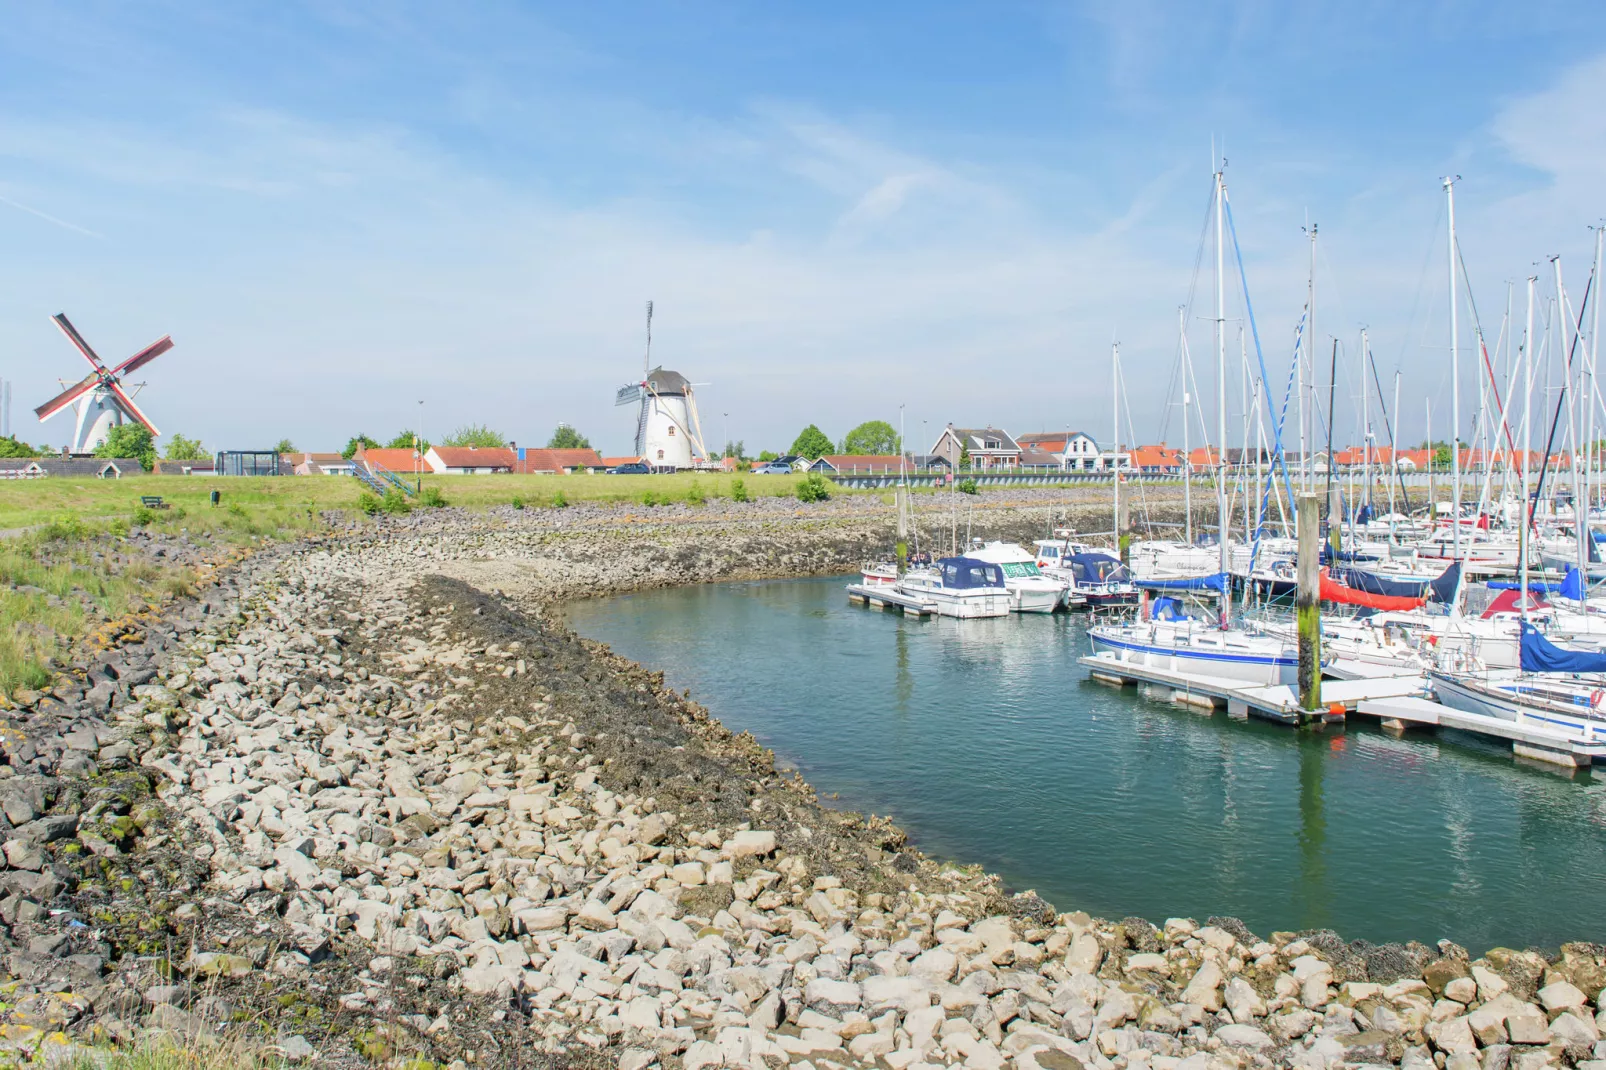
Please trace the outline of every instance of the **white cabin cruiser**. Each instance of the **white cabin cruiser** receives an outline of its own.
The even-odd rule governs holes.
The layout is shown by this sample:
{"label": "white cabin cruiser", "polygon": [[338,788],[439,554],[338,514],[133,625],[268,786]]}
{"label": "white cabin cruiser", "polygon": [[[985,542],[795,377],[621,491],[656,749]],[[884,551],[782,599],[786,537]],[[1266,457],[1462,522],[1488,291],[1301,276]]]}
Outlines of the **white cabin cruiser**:
{"label": "white cabin cruiser", "polygon": [[1016,612],[1050,613],[1066,602],[1068,585],[1064,580],[1046,575],[1040,570],[1035,556],[1017,544],[995,541],[973,546],[966,554],[966,558],[997,564],[1002,568],[1006,588],[1009,592],[1012,610]]}
{"label": "white cabin cruiser", "polygon": [[1274,636],[1218,628],[1214,623],[1178,615],[1174,598],[1159,598],[1152,604],[1150,620],[1095,625],[1087,630],[1094,654],[1110,651],[1118,661],[1177,672],[1238,680],[1257,685],[1292,684],[1297,683],[1298,646]]}
{"label": "white cabin cruiser", "polygon": [[1007,616],[1011,609],[1011,598],[1001,565],[964,557],[951,557],[938,560],[931,568],[914,569],[903,574],[894,585],[894,590],[924,602],[934,604],[939,615],[964,619]]}

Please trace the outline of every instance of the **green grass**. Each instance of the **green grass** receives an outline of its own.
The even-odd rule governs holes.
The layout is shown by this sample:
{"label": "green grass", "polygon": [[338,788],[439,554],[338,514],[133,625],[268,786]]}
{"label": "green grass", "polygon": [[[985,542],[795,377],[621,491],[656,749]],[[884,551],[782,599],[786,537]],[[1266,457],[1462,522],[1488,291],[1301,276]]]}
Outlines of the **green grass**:
{"label": "green grass", "polygon": [[[236,477],[144,476],[114,480],[49,478],[0,482],[0,531],[49,523],[59,516],[72,515],[84,520],[131,518],[142,495],[158,495],[186,512],[190,526],[205,525],[204,517],[237,506],[249,517],[263,518],[290,513],[331,509],[357,510],[360,497],[368,490],[355,478],[331,476]],[[616,476],[600,474],[548,475],[422,476],[424,490],[434,487],[451,505],[477,509],[514,504],[515,498],[532,507],[548,506],[559,493],[568,504],[586,501],[639,501],[649,489],[659,501],[730,498],[733,481],[741,480],[748,496],[791,496],[801,476],[758,476],[716,473],[679,473],[672,475]],[[222,509],[213,509],[208,500],[213,488],[222,494]]]}

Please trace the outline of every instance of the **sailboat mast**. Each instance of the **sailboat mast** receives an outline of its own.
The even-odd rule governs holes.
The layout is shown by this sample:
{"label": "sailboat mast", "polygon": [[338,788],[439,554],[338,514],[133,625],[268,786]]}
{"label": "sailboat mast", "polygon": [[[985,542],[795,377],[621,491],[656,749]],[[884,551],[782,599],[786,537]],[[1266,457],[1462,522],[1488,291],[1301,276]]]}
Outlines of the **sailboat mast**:
{"label": "sailboat mast", "polygon": [[1115,555],[1120,558],[1121,475],[1119,465],[1119,342],[1112,342],[1112,422],[1111,461],[1114,509],[1112,519],[1112,544],[1115,550]]}
{"label": "sailboat mast", "polygon": [[[1225,196],[1224,173],[1218,170],[1216,177],[1216,340],[1218,404],[1217,409],[1217,483],[1219,570],[1224,576],[1229,570],[1228,535],[1227,526],[1225,448],[1227,424],[1225,349],[1224,278],[1224,248],[1223,215]],[[1206,451],[1208,459],[1209,446],[1207,442]]]}
{"label": "sailboat mast", "polygon": [[[1574,447],[1572,457],[1573,507],[1575,538],[1577,546],[1577,565],[1581,577],[1587,576],[1589,531],[1587,502],[1583,498],[1579,469],[1582,456],[1579,446],[1582,433],[1582,411],[1575,406],[1573,412],[1577,414],[1571,421]],[[1560,255],[1551,258],[1554,269],[1561,347],[1560,352],[1568,353],[1567,329],[1571,318],[1567,311]],[[1575,388],[1575,395],[1581,391],[1577,385],[1569,382],[1565,385]],[[1583,379],[1583,368],[1579,367],[1579,379]]]}
{"label": "sailboat mast", "polygon": [[1529,535],[1532,518],[1532,508],[1530,504],[1529,479],[1531,432],[1530,416],[1532,408],[1534,376],[1533,337],[1534,303],[1537,276],[1529,276],[1527,282],[1527,309],[1521,356],[1526,383],[1522,431],[1521,483],[1522,487],[1522,515],[1519,533],[1519,562],[1521,573],[1519,584],[1522,595],[1520,603],[1523,619],[1527,618],[1528,611],[1529,575]]}
{"label": "sailboat mast", "polygon": [[[1399,482],[1399,445],[1397,432],[1401,418],[1399,403],[1400,374],[1397,369],[1394,384],[1393,422],[1389,429],[1391,434],[1390,445],[1391,455],[1390,459],[1391,465],[1389,501],[1391,515],[1397,512],[1395,494],[1396,486]],[[1393,525],[1391,520],[1391,535]],[[1368,362],[1371,359],[1368,353]]]}
{"label": "sailboat mast", "polygon": [[1183,434],[1182,471],[1184,478],[1184,542],[1191,546],[1193,542],[1191,499],[1192,470],[1191,459],[1191,441],[1189,424],[1190,388],[1193,378],[1191,366],[1191,357],[1187,349],[1185,333],[1185,308],[1179,305],[1179,352],[1181,359],[1183,393],[1182,404],[1182,428]]}
{"label": "sailboat mast", "polygon": [[1314,472],[1312,451],[1315,440],[1315,381],[1314,346],[1316,335],[1316,298],[1314,282],[1318,225],[1312,222],[1308,229],[1310,247],[1309,254],[1307,306],[1309,315],[1298,369],[1300,441],[1302,482],[1305,493],[1310,493]]}
{"label": "sailboat mast", "polygon": [[1448,257],[1450,316],[1450,338],[1452,369],[1452,429],[1451,444],[1453,555],[1456,561],[1461,561],[1461,485],[1459,447],[1460,414],[1458,334],[1458,276],[1456,264],[1456,242],[1453,192],[1455,177],[1446,177],[1442,182],[1447,195],[1448,217]]}
{"label": "sailboat mast", "polygon": [[1364,491],[1361,500],[1370,507],[1372,497],[1371,456],[1372,435],[1370,425],[1370,415],[1369,378],[1367,333],[1364,327],[1361,333],[1361,354],[1363,395],[1362,402],[1363,472]]}
{"label": "sailboat mast", "polygon": [[1594,493],[1591,486],[1595,467],[1595,404],[1595,382],[1599,352],[1599,315],[1603,244],[1603,231],[1601,227],[1595,227],[1596,245],[1593,277],[1596,294],[1590,337],[1588,373],[1590,381],[1590,389],[1586,396],[1586,404],[1588,411],[1588,435],[1586,451],[1590,461],[1590,466],[1586,471],[1586,497],[1591,504],[1594,500]]}

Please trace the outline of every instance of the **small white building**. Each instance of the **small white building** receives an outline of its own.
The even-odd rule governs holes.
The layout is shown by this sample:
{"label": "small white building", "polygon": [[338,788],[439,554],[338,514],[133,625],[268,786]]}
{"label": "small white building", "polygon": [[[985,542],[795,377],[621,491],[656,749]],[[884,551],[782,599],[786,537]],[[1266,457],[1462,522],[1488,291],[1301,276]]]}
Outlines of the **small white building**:
{"label": "small white building", "polygon": [[505,447],[489,448],[465,447],[440,447],[432,446],[423,459],[433,473],[440,474],[465,475],[507,473],[512,471],[518,460],[514,451]]}

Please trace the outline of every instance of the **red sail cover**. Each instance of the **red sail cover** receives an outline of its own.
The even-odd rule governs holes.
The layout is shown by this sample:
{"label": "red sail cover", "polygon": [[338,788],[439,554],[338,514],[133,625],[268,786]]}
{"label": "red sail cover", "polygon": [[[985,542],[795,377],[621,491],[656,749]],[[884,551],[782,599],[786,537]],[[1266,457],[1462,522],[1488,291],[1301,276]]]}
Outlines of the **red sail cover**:
{"label": "red sail cover", "polygon": [[1328,568],[1322,568],[1320,574],[1320,597],[1321,601],[1366,607],[1378,610],[1411,610],[1425,605],[1426,597],[1392,596],[1368,592],[1349,586],[1330,577]]}

